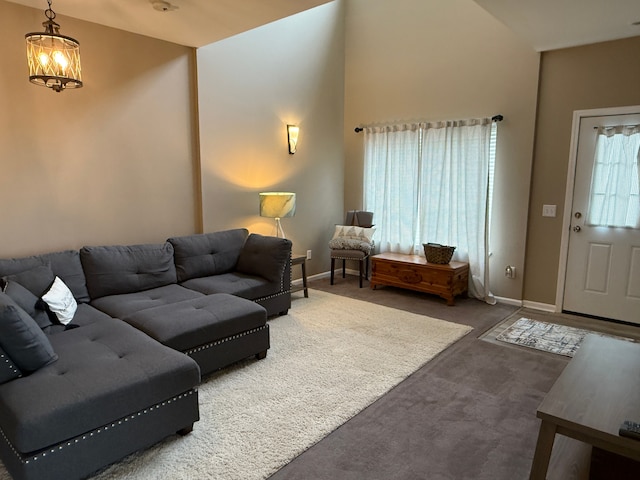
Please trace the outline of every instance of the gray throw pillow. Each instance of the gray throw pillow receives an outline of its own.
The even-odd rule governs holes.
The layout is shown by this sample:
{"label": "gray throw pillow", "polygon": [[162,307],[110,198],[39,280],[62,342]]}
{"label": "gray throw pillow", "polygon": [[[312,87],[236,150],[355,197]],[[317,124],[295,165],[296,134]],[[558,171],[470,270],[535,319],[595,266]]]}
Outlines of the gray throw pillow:
{"label": "gray throw pillow", "polygon": [[237,265],[236,270],[241,273],[260,276],[271,282],[280,282],[288,259],[290,258],[292,244],[290,240],[256,234],[250,234],[240,254]]}
{"label": "gray throw pillow", "polygon": [[39,298],[16,281],[11,280],[6,282],[4,292],[19,306],[30,316],[33,318],[41,329],[45,329],[53,324],[48,313],[46,307]]}
{"label": "gray throw pillow", "polygon": [[35,321],[6,294],[0,292],[0,346],[21,371],[32,372],[59,359],[48,338]]}

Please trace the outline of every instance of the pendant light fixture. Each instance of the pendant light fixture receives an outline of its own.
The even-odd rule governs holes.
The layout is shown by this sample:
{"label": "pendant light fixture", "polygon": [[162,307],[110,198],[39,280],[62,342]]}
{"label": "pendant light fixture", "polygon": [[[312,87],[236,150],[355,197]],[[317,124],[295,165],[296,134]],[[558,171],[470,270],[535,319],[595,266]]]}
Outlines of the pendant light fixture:
{"label": "pendant light fixture", "polygon": [[46,28],[44,32],[29,33],[25,35],[26,41],[29,72],[29,81],[35,84],[51,88],[57,92],[70,88],[81,88],[83,84],[81,77],[81,70],[79,44],[77,40],[59,33],[60,25],[54,21],[56,15],[51,6],[51,0],[47,0],[48,8],[44,13],[47,19],[42,25]]}

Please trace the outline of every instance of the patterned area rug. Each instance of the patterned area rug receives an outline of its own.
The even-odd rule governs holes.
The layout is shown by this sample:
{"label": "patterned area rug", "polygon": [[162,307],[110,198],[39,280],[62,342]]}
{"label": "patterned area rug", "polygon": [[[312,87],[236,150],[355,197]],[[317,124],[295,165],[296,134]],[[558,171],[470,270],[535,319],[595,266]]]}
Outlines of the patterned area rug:
{"label": "patterned area rug", "polygon": [[632,341],[632,339],[602,334],[592,331],[550,323],[534,320],[522,317],[496,337],[496,340],[566,356],[573,357],[580,346],[585,336],[589,334],[593,334],[612,337]]}

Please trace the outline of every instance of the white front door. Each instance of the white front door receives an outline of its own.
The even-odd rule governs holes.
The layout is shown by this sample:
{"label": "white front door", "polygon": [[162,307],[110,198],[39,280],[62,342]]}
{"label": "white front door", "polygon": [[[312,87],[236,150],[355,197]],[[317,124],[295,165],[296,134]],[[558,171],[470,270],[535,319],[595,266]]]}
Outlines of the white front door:
{"label": "white front door", "polygon": [[[640,228],[606,226],[594,221],[589,212],[597,202],[591,194],[596,153],[596,144],[599,133],[598,127],[609,126],[640,125],[640,108],[633,114],[581,117],[580,121],[575,166],[575,179],[572,204],[563,303],[563,311],[573,312],[640,324]],[[637,170],[635,178],[631,181],[637,182]],[[640,202],[637,195],[633,201]]]}

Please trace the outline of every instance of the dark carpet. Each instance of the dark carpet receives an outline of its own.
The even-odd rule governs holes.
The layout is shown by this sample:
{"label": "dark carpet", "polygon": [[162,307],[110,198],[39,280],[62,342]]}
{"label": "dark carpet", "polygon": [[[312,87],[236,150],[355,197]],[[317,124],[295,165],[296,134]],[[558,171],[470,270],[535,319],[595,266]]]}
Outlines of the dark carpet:
{"label": "dark carpet", "polygon": [[[533,350],[486,342],[477,337],[517,311],[515,307],[504,305],[491,306],[473,299],[457,299],[454,307],[447,307],[445,301],[435,296],[388,287],[371,290],[367,284],[360,290],[356,277],[348,277],[331,286],[327,278],[309,282],[312,288],[472,326],[475,330],[453,345],[367,408],[270,477],[271,480],[320,479],[396,480],[423,479],[437,480],[454,479],[528,479],[539,426],[536,409],[567,363],[567,358]],[[300,291],[294,295],[293,302],[305,302]]]}

